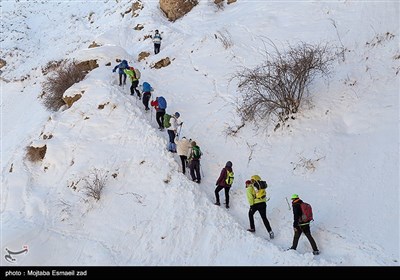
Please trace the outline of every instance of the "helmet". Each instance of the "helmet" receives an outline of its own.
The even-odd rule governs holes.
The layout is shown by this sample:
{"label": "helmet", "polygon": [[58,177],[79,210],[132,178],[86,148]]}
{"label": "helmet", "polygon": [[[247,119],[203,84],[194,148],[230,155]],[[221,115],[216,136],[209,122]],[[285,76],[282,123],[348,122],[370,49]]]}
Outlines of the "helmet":
{"label": "helmet", "polygon": [[291,197],[292,201],[294,199],[298,199],[299,198],[298,194],[293,194]]}
{"label": "helmet", "polygon": [[254,175],[250,178],[253,180],[257,181],[261,181],[261,177],[258,175]]}
{"label": "helmet", "polygon": [[232,163],[233,162],[229,161],[226,163],[226,167],[232,167]]}
{"label": "helmet", "polygon": [[180,113],[179,112],[175,112],[175,114],[174,114],[176,118],[179,118],[180,117]]}

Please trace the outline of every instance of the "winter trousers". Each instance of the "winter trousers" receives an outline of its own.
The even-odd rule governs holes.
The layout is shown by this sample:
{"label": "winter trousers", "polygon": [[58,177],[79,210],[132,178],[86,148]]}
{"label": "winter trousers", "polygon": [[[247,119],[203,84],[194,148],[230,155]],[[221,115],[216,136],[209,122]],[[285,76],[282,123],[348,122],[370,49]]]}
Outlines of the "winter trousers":
{"label": "winter trousers", "polygon": [[260,202],[262,203],[258,203],[251,206],[250,207],[248,215],[249,216],[250,226],[251,229],[255,229],[254,219],[254,215],[258,210],[260,214],[264,224],[268,232],[269,232],[272,230],[266,215],[266,203],[264,202]]}
{"label": "winter trousers", "polygon": [[293,229],[295,229],[292,247],[290,248],[296,250],[300,236],[304,231],[304,233],[309,241],[313,250],[314,251],[318,251],[318,249],[316,243],[311,234],[310,230],[310,226],[309,224],[305,224],[307,225],[298,226]]}
{"label": "winter trousers", "polygon": [[149,92],[145,92],[144,94],[143,92],[143,97],[142,101],[145,107],[146,112],[148,109],[149,111],[149,102],[151,95],[151,93]]}
{"label": "winter trousers", "polygon": [[[125,73],[119,73],[119,86],[125,85],[126,84],[126,80],[127,76]],[[123,84],[122,82],[123,79]]]}
{"label": "winter trousers", "polygon": [[217,203],[221,203],[220,202],[219,192],[223,189],[225,189],[225,200],[227,208],[229,205],[229,195],[230,187],[218,186],[217,186],[215,190],[215,194],[216,200]]}
{"label": "winter trousers", "polygon": [[186,165],[187,157],[186,155],[180,155],[180,157],[182,165],[182,171],[184,175],[185,173]]}
{"label": "winter trousers", "polygon": [[160,46],[161,44],[154,43],[154,53],[157,54],[160,52]]}
{"label": "winter trousers", "polygon": [[156,120],[158,124],[160,129],[164,128],[163,123],[163,118],[165,114],[165,111],[160,111],[156,112]]}
{"label": "winter trousers", "polygon": [[137,81],[132,81],[132,86],[131,84],[130,91],[131,95],[135,95],[134,94],[135,91],[140,99],[141,97],[140,91],[137,89],[138,83],[139,85],[139,80],[135,80]]}
{"label": "winter trousers", "polygon": [[197,159],[192,159],[190,165],[189,164],[190,172],[190,173],[192,180],[198,182],[199,184],[201,180],[200,169],[200,161]]}
{"label": "winter trousers", "polygon": [[167,133],[168,131],[169,141],[171,143],[175,143],[175,137],[176,135],[174,130],[169,130],[168,128]]}

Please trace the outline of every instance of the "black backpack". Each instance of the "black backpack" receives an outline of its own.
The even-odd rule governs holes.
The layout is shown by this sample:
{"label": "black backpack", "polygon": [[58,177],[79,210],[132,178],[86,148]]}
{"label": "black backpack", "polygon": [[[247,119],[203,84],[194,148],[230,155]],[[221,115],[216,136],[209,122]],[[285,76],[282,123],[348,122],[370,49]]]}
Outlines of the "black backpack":
{"label": "black backpack", "polygon": [[266,189],[268,186],[266,182],[267,181],[256,181],[254,184],[254,185],[258,190],[261,189]]}

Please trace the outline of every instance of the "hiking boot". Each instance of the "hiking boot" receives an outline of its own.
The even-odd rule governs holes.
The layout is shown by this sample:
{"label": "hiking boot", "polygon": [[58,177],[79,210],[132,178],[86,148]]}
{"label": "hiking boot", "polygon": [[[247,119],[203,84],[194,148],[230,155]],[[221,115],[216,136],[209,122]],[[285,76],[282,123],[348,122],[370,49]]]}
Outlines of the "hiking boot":
{"label": "hiking boot", "polygon": [[269,232],[270,239],[274,239],[274,232],[272,231]]}
{"label": "hiking boot", "polygon": [[255,231],[255,229],[247,229],[247,231],[254,233]]}
{"label": "hiking boot", "polygon": [[229,209],[230,208],[229,205],[226,205],[226,208]]}
{"label": "hiking boot", "polygon": [[216,202],[216,203],[213,204],[219,206],[220,206],[220,202]]}
{"label": "hiking boot", "polygon": [[315,251],[313,251],[313,255],[319,255],[320,252],[317,250]]}

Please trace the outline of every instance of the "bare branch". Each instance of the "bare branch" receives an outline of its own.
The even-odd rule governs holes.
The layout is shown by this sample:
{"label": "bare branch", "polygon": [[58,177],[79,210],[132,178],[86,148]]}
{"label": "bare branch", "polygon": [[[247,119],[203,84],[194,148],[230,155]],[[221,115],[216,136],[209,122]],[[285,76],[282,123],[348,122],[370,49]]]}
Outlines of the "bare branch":
{"label": "bare branch", "polygon": [[330,62],[335,58],[330,55],[330,50],[327,45],[312,45],[302,42],[296,47],[289,46],[286,52],[281,52],[273,42],[270,40],[266,43],[273,48],[273,52],[266,52],[263,64],[252,69],[243,67],[233,75],[233,79],[238,79],[238,89],[242,94],[241,99],[238,100],[237,110],[243,122],[248,121],[267,123],[272,118],[280,122],[284,122],[293,114],[297,113],[301,105],[302,100],[308,95],[308,87],[317,75],[325,76],[329,75]]}

